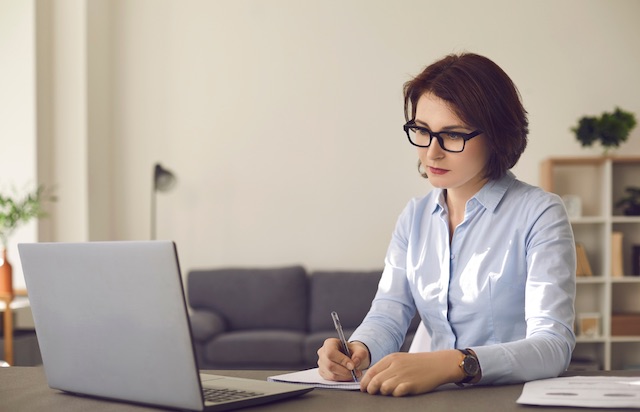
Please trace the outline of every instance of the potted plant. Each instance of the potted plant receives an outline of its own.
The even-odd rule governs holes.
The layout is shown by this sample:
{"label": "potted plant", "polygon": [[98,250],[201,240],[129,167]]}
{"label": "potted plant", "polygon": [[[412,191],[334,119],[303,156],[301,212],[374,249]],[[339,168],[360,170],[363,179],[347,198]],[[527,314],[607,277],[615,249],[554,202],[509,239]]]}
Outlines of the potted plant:
{"label": "potted plant", "polygon": [[613,113],[604,112],[601,116],[585,116],[580,119],[576,127],[571,128],[577,139],[583,147],[589,147],[599,141],[604,150],[605,156],[610,149],[619,147],[621,143],[626,141],[631,131],[636,125],[636,119],[634,114],[616,107]]}
{"label": "potted plant", "polygon": [[614,205],[617,207],[624,207],[623,211],[625,215],[630,216],[640,216],[640,187],[628,187],[624,190],[627,194]]}
{"label": "potted plant", "polygon": [[39,186],[35,191],[29,193],[22,198],[15,196],[14,197],[0,194],[0,294],[13,295],[12,278],[12,268],[10,264],[7,260],[7,250],[9,238],[18,227],[32,219],[41,217],[45,215],[43,207],[43,203],[48,200],[54,201],[55,198],[47,194],[43,186]]}

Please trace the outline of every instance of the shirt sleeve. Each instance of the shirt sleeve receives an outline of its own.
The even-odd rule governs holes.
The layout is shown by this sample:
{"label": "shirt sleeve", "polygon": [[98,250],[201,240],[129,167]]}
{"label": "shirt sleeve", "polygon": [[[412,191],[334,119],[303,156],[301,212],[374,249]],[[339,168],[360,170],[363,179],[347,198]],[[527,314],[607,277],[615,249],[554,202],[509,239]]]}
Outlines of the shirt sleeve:
{"label": "shirt sleeve", "polygon": [[521,340],[493,345],[472,347],[478,357],[482,370],[481,384],[501,384],[521,382],[558,376],[568,367],[575,344],[575,336],[573,331],[576,263],[574,238],[566,212],[559,198],[550,194],[546,201],[541,207],[528,209],[532,211],[538,210],[539,215],[533,216],[533,223],[527,237],[526,247],[527,275],[525,290],[525,305],[526,337]]}
{"label": "shirt sleeve", "polygon": [[399,217],[390,242],[385,260],[385,265],[378,288],[378,291],[372,303],[372,307],[359,327],[354,331],[349,340],[363,342],[370,349],[371,366],[388,354],[399,351],[404,341],[408,327],[416,312],[416,308],[408,284],[405,271],[408,239],[413,213],[414,205],[411,201]]}

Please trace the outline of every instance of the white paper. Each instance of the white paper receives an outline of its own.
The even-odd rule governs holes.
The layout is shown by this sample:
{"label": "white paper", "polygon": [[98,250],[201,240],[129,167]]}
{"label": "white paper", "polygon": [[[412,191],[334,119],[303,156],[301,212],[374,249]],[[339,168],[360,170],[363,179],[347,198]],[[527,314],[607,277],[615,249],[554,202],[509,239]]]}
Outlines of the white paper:
{"label": "white paper", "polygon": [[573,377],[563,377],[526,382],[521,395],[516,402],[520,404],[555,406],[569,406],[603,408],[640,408],[640,377],[596,376],[577,376]]}
{"label": "white paper", "polygon": [[320,376],[318,368],[311,369],[268,377],[268,381],[303,384],[320,388],[325,388],[347,390],[360,390],[360,384],[355,382],[339,382],[327,380]]}

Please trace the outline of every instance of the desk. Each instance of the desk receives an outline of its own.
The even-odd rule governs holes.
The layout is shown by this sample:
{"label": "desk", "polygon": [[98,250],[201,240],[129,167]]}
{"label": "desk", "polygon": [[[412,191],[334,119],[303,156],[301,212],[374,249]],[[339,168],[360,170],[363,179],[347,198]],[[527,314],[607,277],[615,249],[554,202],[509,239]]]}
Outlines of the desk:
{"label": "desk", "polygon": [[[480,412],[485,411],[518,411],[573,412],[587,412],[595,409],[560,407],[540,407],[520,405],[515,403],[522,390],[522,384],[500,386],[473,386],[462,389],[453,387],[418,396],[396,398],[370,395],[356,391],[346,391],[318,389],[296,398],[261,406],[241,409],[241,411],[296,411],[365,411],[369,412],[408,411],[442,411],[463,410]],[[0,411],[17,411],[24,412],[45,410],[79,412],[90,411],[158,411],[158,409],[135,405],[100,400],[70,395],[48,388],[42,367],[13,367],[0,369]],[[283,372],[257,371],[238,371],[204,371],[206,372],[230,376],[264,379],[268,376]],[[613,371],[609,372],[580,372],[579,375],[607,375],[640,376],[640,371]],[[601,409],[605,411],[613,411],[618,409]],[[576,374],[567,372],[567,376]]]}

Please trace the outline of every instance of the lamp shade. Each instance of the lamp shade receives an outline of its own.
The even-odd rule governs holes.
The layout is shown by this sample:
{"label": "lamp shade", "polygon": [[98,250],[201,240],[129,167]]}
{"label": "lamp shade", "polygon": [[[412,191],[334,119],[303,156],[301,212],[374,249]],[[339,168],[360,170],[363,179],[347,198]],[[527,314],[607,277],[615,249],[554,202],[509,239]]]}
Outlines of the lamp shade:
{"label": "lamp shade", "polygon": [[157,162],[154,169],[154,191],[159,191],[164,192],[170,190],[176,183],[176,178],[174,174],[169,170],[164,168]]}
{"label": "lamp shade", "polygon": [[151,220],[150,225],[151,237],[152,241],[156,239],[156,227],[157,223],[156,212],[156,196],[158,192],[166,192],[172,189],[175,185],[177,180],[174,174],[170,170],[166,169],[160,164],[156,163],[153,170],[153,178],[151,198]]}

